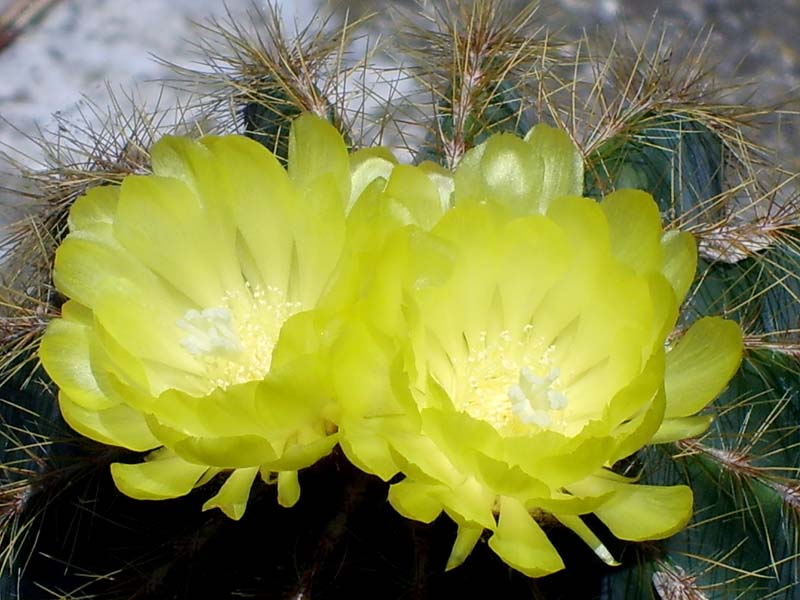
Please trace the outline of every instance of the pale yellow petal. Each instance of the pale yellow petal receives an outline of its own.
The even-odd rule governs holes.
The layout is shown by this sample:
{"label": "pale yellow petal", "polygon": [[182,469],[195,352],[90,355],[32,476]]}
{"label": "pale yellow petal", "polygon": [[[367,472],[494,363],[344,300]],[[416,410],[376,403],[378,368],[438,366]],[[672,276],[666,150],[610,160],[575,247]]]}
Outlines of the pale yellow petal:
{"label": "pale yellow petal", "polygon": [[99,186],[92,188],[84,195],[77,198],[70,209],[68,223],[70,233],[80,237],[85,237],[105,240],[110,239],[113,221],[119,197],[119,186]]}
{"label": "pale yellow petal", "polygon": [[108,398],[100,388],[93,372],[90,357],[89,331],[85,325],[66,318],[52,320],[40,342],[39,355],[43,365],[48,374],[64,393],[74,402],[89,410],[101,410],[110,408],[119,403]]}
{"label": "pale yellow petal", "polygon": [[572,531],[582,539],[594,552],[603,562],[610,566],[620,566],[620,562],[616,560],[612,554],[604,544],[579,516],[574,516],[558,514],[552,515],[561,523]]}
{"label": "pale yellow petal", "polygon": [[667,399],[665,417],[669,418],[689,416],[696,413],[709,404],[715,397],[721,393],[738,369],[742,358],[743,349],[742,332],[737,323],[717,317],[706,317],[695,322],[672,349],[667,354],[666,362],[665,383]]}
{"label": "pale yellow petal", "polygon": [[532,148],[535,154],[543,159],[544,165],[538,211],[544,213],[553,199],[562,196],[574,196],[582,194],[584,181],[583,170],[583,156],[566,131],[551,127],[543,123],[539,123],[526,134],[525,140]]}
{"label": "pale yellow petal", "polygon": [[111,472],[115,484],[121,492],[135,499],[146,499],[150,500],[174,498],[184,496],[190,492],[208,469],[208,466],[188,463],[167,449],[163,449],[151,453],[143,463],[134,464],[112,463]]}
{"label": "pale yellow petal", "polygon": [[447,571],[451,570],[461,565],[471,553],[475,546],[479,540],[484,528],[473,523],[466,523],[460,522],[458,525],[457,535],[450,553],[445,569]]}
{"label": "pale yellow petal", "polygon": [[354,206],[364,191],[377,180],[383,180],[384,186],[398,161],[386,147],[370,147],[360,149],[350,155],[351,190],[348,204],[346,208],[347,213]]}
{"label": "pale yellow petal", "polygon": [[651,443],[655,444],[672,442],[684,439],[698,437],[707,431],[714,419],[713,415],[705,414],[686,417],[665,419],[653,437]]}
{"label": "pale yellow petal", "polygon": [[694,279],[697,263],[697,247],[694,236],[686,232],[668,231],[662,237],[661,243],[664,257],[664,263],[661,270],[672,286],[678,303],[682,302],[689,290]]}
{"label": "pale yellow petal", "polygon": [[297,471],[280,471],[277,476],[278,498],[278,503],[284,507],[291,507],[295,505],[299,499],[301,494]]}
{"label": "pale yellow petal", "polygon": [[642,275],[652,271],[660,270],[662,263],[661,230],[661,221],[658,207],[650,194],[639,190],[621,190],[612,193],[603,198],[600,206],[608,219],[612,251],[616,258],[632,268],[637,274]]}
{"label": "pale yellow petal", "polygon": [[563,560],[540,527],[521,503],[514,499],[503,496],[500,502],[500,517],[494,534],[489,540],[489,545],[507,564],[530,577],[539,577],[556,572],[564,568]]}
{"label": "pale yellow petal", "polygon": [[59,394],[59,406],[65,421],[75,430],[85,436],[100,442],[137,451],[151,450],[161,445],[158,439],[154,437],[142,414],[136,410],[124,404],[119,404],[103,409],[87,409],[72,400],[62,390]]}
{"label": "pale yellow petal", "polygon": [[407,518],[427,523],[431,522],[440,515],[444,507],[443,503],[439,499],[437,493],[442,491],[443,487],[432,484],[418,482],[406,479],[390,486],[388,498],[390,503],[398,513]]}
{"label": "pale yellow petal", "polygon": [[230,519],[239,520],[244,515],[253,482],[259,471],[258,466],[245,469],[237,469],[231,473],[216,495],[205,502],[202,507],[203,511],[219,507]]}
{"label": "pale yellow petal", "polygon": [[289,142],[288,169],[289,176],[303,194],[315,188],[317,180],[329,176],[333,189],[337,195],[340,209],[343,213],[350,196],[350,162],[344,140],[338,130],[326,120],[306,112],[295,120],[291,127]]}
{"label": "pale yellow petal", "polygon": [[631,541],[642,541],[669,537],[683,528],[692,516],[693,496],[691,489],[685,485],[669,486],[656,486],[627,483],[606,476],[602,477],[594,476],[568,486],[569,490],[578,494],[614,492],[602,505],[595,509],[594,513],[610,530],[618,538]]}

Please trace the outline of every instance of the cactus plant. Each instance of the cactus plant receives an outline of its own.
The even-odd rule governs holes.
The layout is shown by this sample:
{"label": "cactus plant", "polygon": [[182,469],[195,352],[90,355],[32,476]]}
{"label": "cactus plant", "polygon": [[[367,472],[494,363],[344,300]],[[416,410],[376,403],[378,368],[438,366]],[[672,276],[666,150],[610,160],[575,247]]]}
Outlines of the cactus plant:
{"label": "cactus plant", "polygon": [[[695,45],[684,60],[660,37],[651,45],[620,41],[601,53],[592,39],[564,40],[549,33],[534,6],[515,12],[502,0],[420,6],[398,14],[396,42],[363,50],[369,19],[343,24],[332,18],[287,35],[274,8],[252,14],[252,23],[211,22],[199,28],[198,50],[210,68],[197,72],[176,68],[178,85],[202,82],[198,114],[115,106],[99,131],[88,114],[68,152],[49,153],[45,169],[24,171],[27,188],[17,192],[33,209],[5,237],[0,378],[0,598],[334,598],[368,592],[378,597],[501,596],[618,599],[795,598],[800,590],[798,520],[800,516],[800,275],[794,183],[749,136],[768,111],[726,102]],[[520,369],[510,345],[530,342],[503,329],[494,346],[475,340],[520,310],[548,323],[572,316],[558,331],[602,357],[592,389],[579,394],[562,379],[579,352],[556,341]],[[249,297],[257,280],[283,299],[281,314],[268,298],[270,332],[264,332],[264,302],[214,305],[213,287],[244,277]],[[590,412],[603,394],[614,396],[588,424],[575,425],[573,403]],[[462,392],[485,375],[502,392],[496,397]],[[242,309],[257,339],[240,347]],[[202,359],[213,379],[188,375]],[[285,271],[285,288],[260,279]],[[234,352],[253,351],[247,366],[232,361]]]}

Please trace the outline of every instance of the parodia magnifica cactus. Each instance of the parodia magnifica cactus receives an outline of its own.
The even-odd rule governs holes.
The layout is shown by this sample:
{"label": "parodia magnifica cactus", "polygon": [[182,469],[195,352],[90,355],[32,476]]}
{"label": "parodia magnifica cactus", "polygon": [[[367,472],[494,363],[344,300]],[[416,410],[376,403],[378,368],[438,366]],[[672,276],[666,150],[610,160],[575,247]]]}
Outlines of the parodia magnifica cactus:
{"label": "parodia magnifica cactus", "polygon": [[[649,60],[644,46],[631,64],[618,48],[604,58],[554,41],[532,28],[533,8],[512,18],[501,1],[436,12],[423,28],[409,15],[407,49],[419,88],[393,104],[407,116],[370,118],[334,85],[359,73],[342,58],[354,26],[343,27],[338,39],[304,30],[294,43],[283,37],[274,15],[253,20],[269,37],[248,38],[238,24],[210,26],[201,45],[213,68],[207,114],[216,116],[217,130],[193,137],[152,129],[132,158],[130,130],[119,157],[27,175],[50,203],[31,221],[48,233],[35,261],[29,235],[7,237],[12,259],[7,296],[3,392],[10,401],[0,493],[0,596],[28,600],[41,588],[76,590],[75,572],[118,573],[89,583],[94,598],[348,596],[368,588],[374,596],[526,593],[545,598],[792,598],[796,591],[800,385],[795,355],[800,283],[791,199],[780,195],[788,184],[751,176],[758,152],[741,133],[738,108],[720,103],[708,110],[703,92],[674,87],[681,75],[698,87],[694,63]],[[94,520],[84,532],[105,554],[79,545],[60,580],[33,557],[59,556],[61,519],[72,522],[94,492]],[[157,575],[141,567],[152,548],[181,548],[160,555]],[[240,550],[256,543],[270,559],[254,561]],[[597,67],[585,89],[577,75],[583,65]],[[363,101],[377,94],[362,67]],[[233,120],[221,117],[220,105],[237,107]],[[417,108],[427,92],[431,110]]]}

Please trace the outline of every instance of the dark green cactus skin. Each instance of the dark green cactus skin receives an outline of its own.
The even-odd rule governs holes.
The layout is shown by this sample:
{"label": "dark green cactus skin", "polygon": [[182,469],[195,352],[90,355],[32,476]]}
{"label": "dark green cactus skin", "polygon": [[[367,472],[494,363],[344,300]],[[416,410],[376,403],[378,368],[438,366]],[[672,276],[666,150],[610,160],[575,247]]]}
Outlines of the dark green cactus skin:
{"label": "dark green cactus skin", "polygon": [[289,123],[302,112],[296,105],[277,92],[269,104],[253,101],[245,104],[241,111],[241,116],[244,127],[245,135],[259,142],[285,162],[288,156]]}
{"label": "dark green cactus skin", "polygon": [[659,204],[667,219],[672,220],[681,215],[698,215],[697,211],[710,220],[719,215],[709,215],[710,200],[722,193],[725,168],[723,146],[719,137],[706,126],[686,115],[675,113],[666,115],[648,115],[634,133],[611,140],[599,148],[595,154],[587,159],[585,189],[588,196],[599,197],[614,189],[630,188],[643,189],[652,194]]}
{"label": "dark green cactus skin", "polygon": [[[272,81],[265,80],[260,90],[262,100],[253,100],[244,104],[241,109],[241,121],[246,136],[259,142],[274,154],[285,164],[288,158],[290,124],[298,116],[304,112],[295,100],[289,97],[283,87]],[[327,119],[335,124],[339,123],[338,117],[332,105],[328,105]],[[316,90],[317,96],[322,97],[321,91]],[[347,143],[347,135],[343,132]]]}
{"label": "dark green cactus skin", "polygon": [[470,103],[477,109],[464,117],[460,131],[456,131],[456,125],[453,114],[453,91],[452,84],[444,95],[444,99],[438,103],[436,121],[416,155],[416,162],[427,160],[446,165],[445,155],[442,147],[444,142],[456,139],[462,140],[465,151],[484,141],[494,133],[505,132],[523,136],[535,125],[529,110],[523,110],[524,104],[517,87],[506,80],[489,86]]}
{"label": "dark green cactus skin", "polygon": [[[666,569],[695,578],[678,598],[790,599],[800,597],[800,579],[797,560],[800,505],[781,484],[796,480],[800,457],[800,363],[788,353],[762,350],[747,352],[740,371],[711,409],[719,415],[708,434],[699,440],[701,451],[691,443],[647,448],[639,453],[633,466],[645,482],[657,484],[688,484],[694,490],[695,516],[688,528],[660,544],[627,547],[623,555],[624,566],[604,577],[602,599],[659,598],[652,583],[653,574]],[[610,142],[591,158],[586,177],[587,194],[597,196],[620,187],[640,187],[654,194],[666,218],[686,223],[717,220],[723,207],[707,208],[723,190],[725,159],[721,140],[704,125],[677,114],[659,118],[630,138]],[[785,333],[800,327],[800,305],[798,301],[800,264],[792,242],[775,245],[735,264],[699,260],[696,288],[683,308],[680,326],[686,326],[702,315],[722,314],[745,325],[749,334],[780,334],[783,341],[797,341]],[[733,567],[714,566],[714,560]]]}
{"label": "dark green cactus skin", "polygon": [[[69,478],[59,475],[70,471],[70,465],[81,464],[74,445],[69,442],[74,436],[61,417],[55,397],[50,388],[43,387],[40,383],[42,374],[36,372],[27,385],[22,385],[28,374],[23,371],[0,388],[0,501],[0,516],[19,510],[19,524],[31,523],[33,532],[26,543],[17,544],[7,569],[0,570],[0,599],[34,598],[30,580],[20,573],[32,554],[41,550],[35,533],[46,521],[42,517],[42,511],[49,502],[50,493],[70,484]],[[0,551],[7,544],[11,541],[7,538],[0,543]],[[14,487],[27,482],[24,488]]]}

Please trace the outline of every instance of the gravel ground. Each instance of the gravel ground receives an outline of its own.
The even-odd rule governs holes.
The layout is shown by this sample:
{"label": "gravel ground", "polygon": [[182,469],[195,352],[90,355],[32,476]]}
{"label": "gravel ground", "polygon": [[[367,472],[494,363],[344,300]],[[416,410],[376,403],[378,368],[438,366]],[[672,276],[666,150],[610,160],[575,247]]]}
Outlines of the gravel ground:
{"label": "gravel ground", "polygon": [[[190,44],[193,33],[190,21],[224,15],[225,5],[235,15],[241,15],[253,0],[152,0],[125,2],[110,0],[61,0],[0,53],[0,134],[0,145],[37,157],[37,148],[25,137],[39,126],[52,126],[55,111],[69,117],[88,101],[104,106],[107,102],[106,84],[118,92],[138,88],[137,97],[152,104],[161,92],[160,85],[141,83],[165,77],[168,69],[152,60],[152,54],[183,65],[193,61]],[[749,0],[544,0],[542,14],[547,16],[547,22],[576,33],[584,28],[611,31],[624,24],[635,38],[642,38],[649,28],[654,11],[658,11],[658,24],[668,26],[671,35],[685,34],[688,39],[708,25],[714,28],[711,40],[714,56],[720,59],[718,74],[721,81],[729,81],[735,76],[758,79],[753,95],[758,102],[774,102],[800,89],[800,2],[796,0],[773,0],[761,3]],[[798,131],[785,125],[780,136],[767,139],[800,169]],[[304,22],[319,4],[318,0],[283,2],[285,18]],[[385,1],[334,0],[337,9],[350,8],[354,14],[367,10],[382,12]],[[164,106],[175,102],[171,90],[161,99]],[[12,1],[0,0],[0,10]]]}

